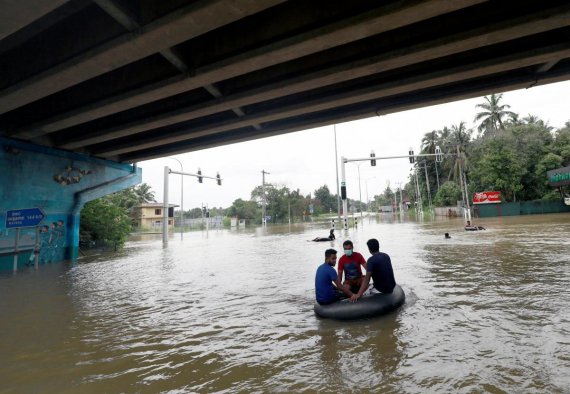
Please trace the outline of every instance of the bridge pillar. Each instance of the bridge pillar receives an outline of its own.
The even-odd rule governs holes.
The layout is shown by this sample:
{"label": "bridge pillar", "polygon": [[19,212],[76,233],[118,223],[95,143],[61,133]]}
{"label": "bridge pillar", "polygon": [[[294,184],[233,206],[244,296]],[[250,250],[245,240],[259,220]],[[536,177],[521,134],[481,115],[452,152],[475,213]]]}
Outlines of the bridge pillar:
{"label": "bridge pillar", "polygon": [[78,253],[80,212],[86,202],[140,183],[142,176],[142,171],[134,165],[119,163],[6,138],[0,136],[0,270],[13,269],[15,263],[18,268],[36,261],[40,264],[77,258]]}

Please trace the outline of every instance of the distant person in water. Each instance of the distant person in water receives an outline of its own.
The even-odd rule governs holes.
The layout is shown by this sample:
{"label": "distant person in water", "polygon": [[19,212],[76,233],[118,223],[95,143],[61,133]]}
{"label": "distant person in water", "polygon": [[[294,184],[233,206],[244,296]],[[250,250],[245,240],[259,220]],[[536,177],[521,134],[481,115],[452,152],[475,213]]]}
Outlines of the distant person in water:
{"label": "distant person in water", "polygon": [[449,239],[452,237],[448,234],[450,233],[445,233],[445,239]]}
{"label": "distant person in water", "polygon": [[335,240],[334,229],[331,229],[328,237],[317,237],[311,241],[319,242],[326,241],[330,241]]}
{"label": "distant person in water", "polygon": [[471,221],[467,220],[467,224],[465,226],[465,230],[468,231],[485,230],[486,230],[484,227],[480,226],[475,226],[471,224]]}

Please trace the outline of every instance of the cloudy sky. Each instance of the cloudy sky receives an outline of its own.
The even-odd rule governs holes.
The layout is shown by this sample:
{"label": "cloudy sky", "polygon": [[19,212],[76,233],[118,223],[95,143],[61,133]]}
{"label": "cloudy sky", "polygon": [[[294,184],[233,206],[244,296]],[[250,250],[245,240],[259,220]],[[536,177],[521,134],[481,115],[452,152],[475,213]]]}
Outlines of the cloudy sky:
{"label": "cloudy sky", "polygon": [[[270,173],[266,177],[266,183],[298,189],[305,195],[326,184],[332,193],[336,194],[335,146],[333,125],[283,135],[173,156],[180,161],[185,172],[195,173],[199,167],[204,175],[215,176],[218,171],[223,179],[222,186],[218,186],[215,181],[206,179],[200,185],[196,178],[184,177],[184,210],[205,205],[212,207],[229,207],[236,198],[249,199],[251,191],[262,182],[262,169]],[[409,146],[418,152],[423,134],[465,121],[468,127],[476,128],[473,119],[477,111],[475,105],[482,102],[482,97],[335,125],[339,157],[354,158],[368,157],[372,149],[377,157],[407,154]],[[503,93],[502,103],[511,105],[511,110],[524,117],[530,114],[536,115],[556,128],[563,127],[564,123],[570,120],[570,81]],[[400,183],[405,184],[411,168],[407,159],[379,160],[376,167],[371,167],[369,162],[346,163],[347,190],[349,198],[365,201],[384,190],[388,183],[394,188]],[[167,157],[138,163],[143,170],[143,181],[149,184],[155,192],[157,201],[163,201],[163,179],[164,165],[176,170],[180,170],[180,163]],[[170,203],[181,204],[181,176],[170,175]],[[360,189],[359,184],[358,169],[360,169]]]}

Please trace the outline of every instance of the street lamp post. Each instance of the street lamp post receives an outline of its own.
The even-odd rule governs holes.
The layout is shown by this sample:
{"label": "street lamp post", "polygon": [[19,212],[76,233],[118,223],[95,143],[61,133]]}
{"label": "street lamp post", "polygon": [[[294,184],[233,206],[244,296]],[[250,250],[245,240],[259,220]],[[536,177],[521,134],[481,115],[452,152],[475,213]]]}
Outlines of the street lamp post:
{"label": "street lamp post", "polygon": [[368,214],[370,212],[369,209],[370,202],[368,188],[368,181],[369,181],[376,178],[376,177],[365,178],[366,195],[367,199],[367,210]]}
{"label": "street lamp post", "polygon": [[341,197],[339,189],[339,185],[338,164],[338,160],[337,143],[336,128],[336,124],[334,124],[334,130],[335,152],[335,164],[336,176],[337,198],[337,206],[338,222],[340,226],[341,218]]}

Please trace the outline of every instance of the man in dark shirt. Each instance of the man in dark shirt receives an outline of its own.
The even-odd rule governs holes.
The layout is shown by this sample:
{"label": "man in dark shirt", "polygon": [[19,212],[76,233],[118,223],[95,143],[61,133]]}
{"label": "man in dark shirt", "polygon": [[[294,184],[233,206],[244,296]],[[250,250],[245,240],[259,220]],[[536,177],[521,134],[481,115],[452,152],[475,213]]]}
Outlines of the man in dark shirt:
{"label": "man in dark shirt", "polygon": [[392,293],[393,290],[396,284],[391,263],[391,260],[388,254],[379,252],[379,242],[375,239],[371,239],[367,241],[367,245],[372,256],[367,261],[366,275],[357,294],[356,294],[351,297],[351,301],[355,301],[362,296],[367,289],[372,277],[374,288],[383,293]]}

